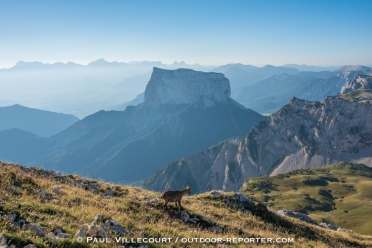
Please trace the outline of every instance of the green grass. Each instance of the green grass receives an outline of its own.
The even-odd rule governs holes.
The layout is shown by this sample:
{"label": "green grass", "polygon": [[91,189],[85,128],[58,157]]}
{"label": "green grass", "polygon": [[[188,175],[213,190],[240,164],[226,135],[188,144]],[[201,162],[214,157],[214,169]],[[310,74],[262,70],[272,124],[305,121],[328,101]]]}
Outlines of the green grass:
{"label": "green grass", "polygon": [[359,101],[368,103],[372,103],[372,100],[366,100],[368,99],[360,100],[359,99],[360,97],[367,93],[372,93],[372,90],[368,89],[358,89],[360,90],[355,90],[343,95],[337,96],[340,98],[345,100],[354,101]]}
{"label": "green grass", "polygon": [[[174,203],[170,203],[170,208],[164,209],[162,203],[152,204],[147,198],[158,198],[160,194],[139,188],[119,185],[113,185],[103,182],[96,182],[99,188],[105,189],[111,188],[119,193],[111,199],[103,198],[99,190],[93,192],[85,188],[69,184],[68,179],[83,180],[77,176],[70,175],[57,177],[49,176],[32,169],[0,163],[0,215],[16,214],[18,219],[25,219],[26,223],[30,223],[45,227],[48,233],[58,229],[73,235],[86,223],[90,224],[97,214],[103,214],[104,221],[110,218],[119,222],[129,233],[124,237],[131,238],[145,237],[214,238],[250,238],[254,237],[279,238],[295,238],[295,243],[284,244],[279,247],[345,247],[349,244],[362,247],[372,247],[372,237],[353,233],[337,232],[306,223],[292,218],[282,217],[273,213],[267,217],[256,214],[252,205],[245,203],[244,207],[251,212],[245,212],[233,206],[226,204],[226,198],[230,197],[230,202],[236,202],[233,192],[227,192],[214,196],[208,193],[191,196],[185,196],[182,201],[182,205],[191,217],[197,217],[200,221],[196,224],[182,221],[180,212],[174,208]],[[36,237],[32,233],[21,228],[15,228],[0,217],[0,232],[8,239],[8,244],[15,244],[19,248],[31,243],[41,247],[113,247],[108,245],[78,243],[74,238],[59,240],[51,240],[46,237]],[[252,179],[258,183],[251,185],[255,190],[267,189],[269,202],[277,203],[284,194],[277,191],[281,186],[276,182],[271,182],[270,178]],[[59,185],[63,191],[58,199],[48,202],[43,202],[34,195],[41,187],[45,190],[47,197],[51,199],[53,185]],[[360,185],[360,197],[366,200],[370,200],[370,183],[364,180]],[[166,245],[152,245],[149,247],[204,247],[202,243],[180,244],[171,243]],[[281,177],[289,182],[291,187],[299,185],[301,180],[282,175]],[[346,192],[353,196],[352,188],[340,186],[337,195]],[[256,245],[243,244],[230,245],[234,247],[256,247]],[[16,191],[8,190],[9,185],[19,185]],[[321,191],[322,197],[330,198],[326,192]],[[218,225],[221,229],[220,233],[212,229]],[[263,244],[259,247],[274,247],[269,244]],[[109,231],[110,238],[115,236],[113,232]],[[306,173],[305,177],[314,176]],[[347,178],[345,185],[350,185]]]}
{"label": "green grass", "polygon": [[284,174],[270,177],[251,178],[244,186],[243,191],[248,197],[252,197],[258,201],[265,202],[270,207],[275,210],[284,209],[290,210],[290,209],[307,214],[317,222],[326,222],[331,223],[338,227],[350,229],[362,234],[368,235],[372,235],[372,206],[371,202],[372,198],[372,169],[363,165],[343,163],[331,165],[316,169],[292,171]]}

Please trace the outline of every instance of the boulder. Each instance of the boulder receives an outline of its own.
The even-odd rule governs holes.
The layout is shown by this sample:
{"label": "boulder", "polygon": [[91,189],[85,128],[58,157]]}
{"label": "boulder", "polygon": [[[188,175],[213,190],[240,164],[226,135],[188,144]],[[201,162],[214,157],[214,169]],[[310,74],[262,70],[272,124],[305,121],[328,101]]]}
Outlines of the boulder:
{"label": "boulder", "polygon": [[45,192],[42,188],[38,190],[37,194],[39,198],[43,200],[44,198],[45,200],[46,196]]}
{"label": "boulder", "polygon": [[102,220],[103,219],[103,215],[101,214],[97,215],[94,217],[94,219],[97,223],[98,222]]}
{"label": "boulder", "polygon": [[42,228],[44,227],[37,226],[33,224],[26,224],[23,226],[24,230],[28,230],[35,234],[37,236],[45,236],[44,231],[47,228]]}
{"label": "boulder", "polygon": [[96,225],[96,221],[93,221],[91,225],[88,226],[88,230],[89,234],[93,236],[94,234],[95,236],[98,230]]}
{"label": "boulder", "polygon": [[210,194],[215,196],[219,194],[218,193],[216,190],[212,190],[211,192],[210,190]]}
{"label": "boulder", "polygon": [[187,222],[190,218],[189,214],[185,211],[181,211],[181,219],[185,222]]}
{"label": "boulder", "polygon": [[110,219],[106,221],[104,225],[105,227],[110,229],[117,235],[124,235],[126,234],[126,230],[116,221],[112,219]]}
{"label": "boulder", "polygon": [[5,237],[1,234],[0,235],[0,248],[7,248],[8,246],[7,245],[7,241]]}
{"label": "boulder", "polygon": [[333,224],[324,222],[323,222],[319,224],[321,226],[332,230],[336,230],[336,229]]}
{"label": "boulder", "polygon": [[25,246],[23,247],[25,248],[37,248],[37,246],[33,244],[29,244]]}
{"label": "boulder", "polygon": [[10,215],[5,215],[5,220],[10,223],[13,223],[15,220],[17,216],[16,214],[8,214]]}
{"label": "boulder", "polygon": [[87,237],[87,234],[84,228],[80,228],[76,233],[74,236],[74,238],[80,237],[84,238]]}
{"label": "boulder", "polygon": [[62,192],[62,188],[59,186],[56,185],[52,186],[52,191],[57,194],[61,194]]}
{"label": "boulder", "polygon": [[247,202],[253,204],[255,203],[249,198],[245,197],[242,193],[238,192],[239,193],[234,193],[235,198],[241,202]]}
{"label": "boulder", "polygon": [[105,229],[100,225],[99,227],[98,225],[98,234],[101,236],[105,238],[108,238],[109,237]]}
{"label": "boulder", "polygon": [[316,222],[305,214],[300,213],[293,210],[278,210],[277,213],[278,215],[283,216],[291,217],[307,222],[312,224],[316,224]]}

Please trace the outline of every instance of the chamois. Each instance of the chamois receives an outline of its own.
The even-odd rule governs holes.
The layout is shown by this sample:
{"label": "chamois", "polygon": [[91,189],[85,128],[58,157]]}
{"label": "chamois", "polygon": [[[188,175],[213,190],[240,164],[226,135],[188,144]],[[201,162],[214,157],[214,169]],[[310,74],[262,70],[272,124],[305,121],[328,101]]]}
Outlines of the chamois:
{"label": "chamois", "polygon": [[184,194],[187,193],[190,195],[191,195],[190,187],[190,183],[188,183],[187,187],[181,191],[177,190],[178,191],[166,191],[162,193],[161,197],[165,202],[164,207],[167,207],[167,203],[170,202],[175,202],[176,205],[176,207],[178,202],[179,208],[180,211],[182,207],[180,202]]}

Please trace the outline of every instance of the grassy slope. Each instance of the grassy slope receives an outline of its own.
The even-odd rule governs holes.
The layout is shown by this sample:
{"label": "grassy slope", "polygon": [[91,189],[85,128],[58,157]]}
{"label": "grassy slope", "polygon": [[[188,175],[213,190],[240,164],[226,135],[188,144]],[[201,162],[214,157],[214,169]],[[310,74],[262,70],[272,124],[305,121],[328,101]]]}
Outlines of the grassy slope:
{"label": "grassy slope", "polygon": [[[126,229],[130,231],[128,238],[144,237],[196,237],[200,238],[213,237],[229,238],[238,237],[286,237],[295,238],[295,247],[345,247],[345,244],[364,246],[372,246],[372,237],[333,231],[305,223],[291,218],[280,217],[273,214],[268,217],[256,216],[226,205],[225,201],[227,196],[232,196],[232,192],[213,196],[208,193],[192,196],[185,196],[182,202],[185,209],[188,213],[201,219],[206,218],[197,225],[181,221],[179,211],[164,210],[161,203],[152,204],[144,197],[159,198],[160,194],[134,187],[116,186],[114,193],[115,197],[108,199],[103,198],[100,193],[111,187],[112,185],[87,179],[85,181],[98,184],[98,189],[94,192],[90,189],[71,184],[72,181],[77,182],[83,180],[74,175],[53,176],[40,169],[33,169],[0,163],[0,215],[17,213],[17,219],[22,218],[27,222],[47,227],[49,233],[58,228],[73,235],[85,223],[91,223],[97,214],[103,214],[105,219],[111,218],[117,221]],[[39,247],[95,247],[77,243],[74,238],[58,241],[51,241],[44,237],[35,237],[29,232],[19,228],[14,229],[0,217],[0,232],[8,239],[8,243],[17,244],[19,248],[32,242]],[[63,190],[58,199],[46,203],[41,202],[35,195],[40,188],[46,189],[47,198],[51,198],[53,185],[60,185]],[[210,228],[217,225],[223,229],[222,233],[217,233]],[[172,244],[168,247],[185,247],[185,244]],[[194,243],[187,246],[191,247],[202,247]],[[19,187],[15,190],[8,190],[9,186]],[[250,247],[245,244],[236,245],[236,247]],[[293,247],[292,243],[280,247]],[[246,208],[251,209],[249,203]]]}
{"label": "grassy slope", "polygon": [[367,235],[372,235],[371,225],[372,221],[372,168],[362,165],[343,163],[326,166],[318,169],[302,170],[297,170],[273,177],[263,177],[250,179],[243,187],[243,193],[256,200],[266,202],[273,210],[286,209],[292,209],[304,213],[306,213],[318,223],[323,222],[332,223],[337,227],[341,227],[354,230],[359,233]]}
{"label": "grassy slope", "polygon": [[359,90],[355,90],[343,95],[339,95],[338,97],[345,100],[354,101],[358,101],[368,103],[372,103],[372,100],[368,99],[360,100],[359,98],[368,93],[372,93],[372,90],[368,89],[357,89]]}

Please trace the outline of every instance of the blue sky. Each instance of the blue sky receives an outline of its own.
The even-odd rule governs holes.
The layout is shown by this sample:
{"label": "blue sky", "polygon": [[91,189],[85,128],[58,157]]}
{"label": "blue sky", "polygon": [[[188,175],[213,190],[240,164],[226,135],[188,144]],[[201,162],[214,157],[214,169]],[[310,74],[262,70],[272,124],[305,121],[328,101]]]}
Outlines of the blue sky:
{"label": "blue sky", "polygon": [[0,4],[0,68],[12,67],[17,61],[66,62],[71,61],[84,64],[100,58],[110,61],[135,61],[148,60],[165,62],[182,61],[207,65],[217,65],[229,63],[239,63],[258,65],[268,64],[279,65],[290,63],[317,65],[372,64],[372,14],[372,1],[317,1],[293,0],[269,1],[265,0],[245,1],[144,1],[138,0],[124,1],[8,1],[2,0]]}

